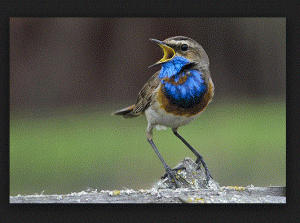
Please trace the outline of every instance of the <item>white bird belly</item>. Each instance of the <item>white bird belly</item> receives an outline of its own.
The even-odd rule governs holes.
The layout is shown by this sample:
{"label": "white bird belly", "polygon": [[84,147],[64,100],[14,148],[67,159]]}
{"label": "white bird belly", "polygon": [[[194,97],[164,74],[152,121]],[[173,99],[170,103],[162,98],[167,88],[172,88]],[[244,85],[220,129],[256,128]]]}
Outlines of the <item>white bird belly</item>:
{"label": "white bird belly", "polygon": [[155,106],[150,106],[149,108],[145,110],[145,114],[147,118],[149,124],[153,125],[154,126],[158,126],[156,127],[158,130],[162,129],[166,129],[160,126],[163,126],[173,128],[177,128],[181,126],[185,125],[189,123],[199,116],[198,115],[190,116],[191,117],[175,115],[171,113],[168,113],[161,109],[157,109],[157,107]]}

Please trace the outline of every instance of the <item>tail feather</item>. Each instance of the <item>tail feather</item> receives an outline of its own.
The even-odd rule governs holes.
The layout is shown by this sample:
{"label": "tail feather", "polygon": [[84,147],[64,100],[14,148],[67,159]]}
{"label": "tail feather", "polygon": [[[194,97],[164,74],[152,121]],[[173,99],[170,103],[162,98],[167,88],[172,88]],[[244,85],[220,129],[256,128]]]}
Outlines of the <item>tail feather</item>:
{"label": "tail feather", "polygon": [[120,115],[124,117],[125,118],[131,118],[136,117],[139,115],[137,114],[133,114],[132,112],[135,107],[135,105],[132,105],[130,106],[114,112],[113,111],[112,115]]}

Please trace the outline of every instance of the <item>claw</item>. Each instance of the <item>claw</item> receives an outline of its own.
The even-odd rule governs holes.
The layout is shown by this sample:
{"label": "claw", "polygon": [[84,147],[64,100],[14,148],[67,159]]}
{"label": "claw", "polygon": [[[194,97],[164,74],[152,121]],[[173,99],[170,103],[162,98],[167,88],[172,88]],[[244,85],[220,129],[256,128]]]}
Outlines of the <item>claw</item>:
{"label": "claw", "polygon": [[[201,170],[201,162],[200,164],[198,163],[196,170],[200,170],[199,169]],[[197,162],[196,161],[196,163],[197,163]]]}
{"label": "claw", "polygon": [[168,168],[167,167],[166,172],[161,178],[162,179],[166,178],[167,176],[170,183],[174,183],[175,184],[175,188],[178,188],[178,186],[176,178],[176,174],[173,172],[175,171],[170,168]]}
{"label": "claw", "polygon": [[179,166],[172,169],[174,171],[182,170],[185,169],[186,171],[186,167],[182,164],[180,165]]}
{"label": "claw", "polygon": [[210,173],[207,167],[205,162],[204,161],[202,157],[198,157],[195,162],[198,164],[197,168],[198,169],[196,170],[201,169],[201,166],[202,164],[205,170],[206,176],[206,180],[208,183],[210,178],[213,179],[213,178]]}
{"label": "claw", "polygon": [[[187,167],[183,166],[183,164],[179,166],[169,170],[169,171],[173,172],[170,174],[175,177],[177,177],[174,175],[177,175],[173,173],[174,171],[177,172],[179,170],[184,170],[182,169],[186,170],[186,168]],[[162,179],[166,178],[168,176],[168,172],[167,172],[160,178]]]}

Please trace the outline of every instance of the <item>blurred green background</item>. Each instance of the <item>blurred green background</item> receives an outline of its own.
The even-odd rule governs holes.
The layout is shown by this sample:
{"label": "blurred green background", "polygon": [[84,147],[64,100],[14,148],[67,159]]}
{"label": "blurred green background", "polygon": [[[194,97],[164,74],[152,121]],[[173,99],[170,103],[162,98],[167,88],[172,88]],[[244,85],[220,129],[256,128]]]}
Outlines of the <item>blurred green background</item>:
{"label": "blurred green background", "polygon": [[[256,186],[286,186],[286,113],[285,88],[285,18],[69,18],[11,18],[10,23],[10,195],[42,193],[47,194],[62,194],[81,191],[89,188],[101,190],[131,188],[135,190],[149,188],[164,174],[163,166],[146,139],[146,117],[140,117],[126,120],[119,117],[110,116],[112,112],[134,103],[139,90],[156,70],[146,68],[162,57],[162,51],[150,42],[149,38],[163,39],[177,35],[189,36],[201,44],[208,54],[210,59],[212,77],[216,88],[214,99],[201,116],[189,125],[179,128],[179,132],[204,158],[215,180],[225,186],[229,185],[246,186],[252,184]],[[154,141],[165,160],[172,168],[184,157],[196,158],[169,130],[163,131],[154,131]]]}

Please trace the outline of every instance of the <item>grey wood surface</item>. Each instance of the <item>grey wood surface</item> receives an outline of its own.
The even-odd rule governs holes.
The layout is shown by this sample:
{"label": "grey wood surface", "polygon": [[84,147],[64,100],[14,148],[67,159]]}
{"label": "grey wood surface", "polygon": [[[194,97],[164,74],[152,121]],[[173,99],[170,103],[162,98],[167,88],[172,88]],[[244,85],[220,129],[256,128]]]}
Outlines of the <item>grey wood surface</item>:
{"label": "grey wood surface", "polygon": [[286,187],[256,187],[252,185],[246,187],[230,186],[226,186],[220,187],[218,183],[212,179],[207,182],[203,168],[197,169],[197,165],[191,158],[187,157],[181,161],[175,168],[179,168],[176,172],[176,185],[165,177],[158,181],[151,189],[135,191],[131,189],[117,190],[112,191],[108,190],[104,191],[92,190],[88,191],[76,192],[64,195],[26,195],[10,196],[10,203],[286,203]]}

